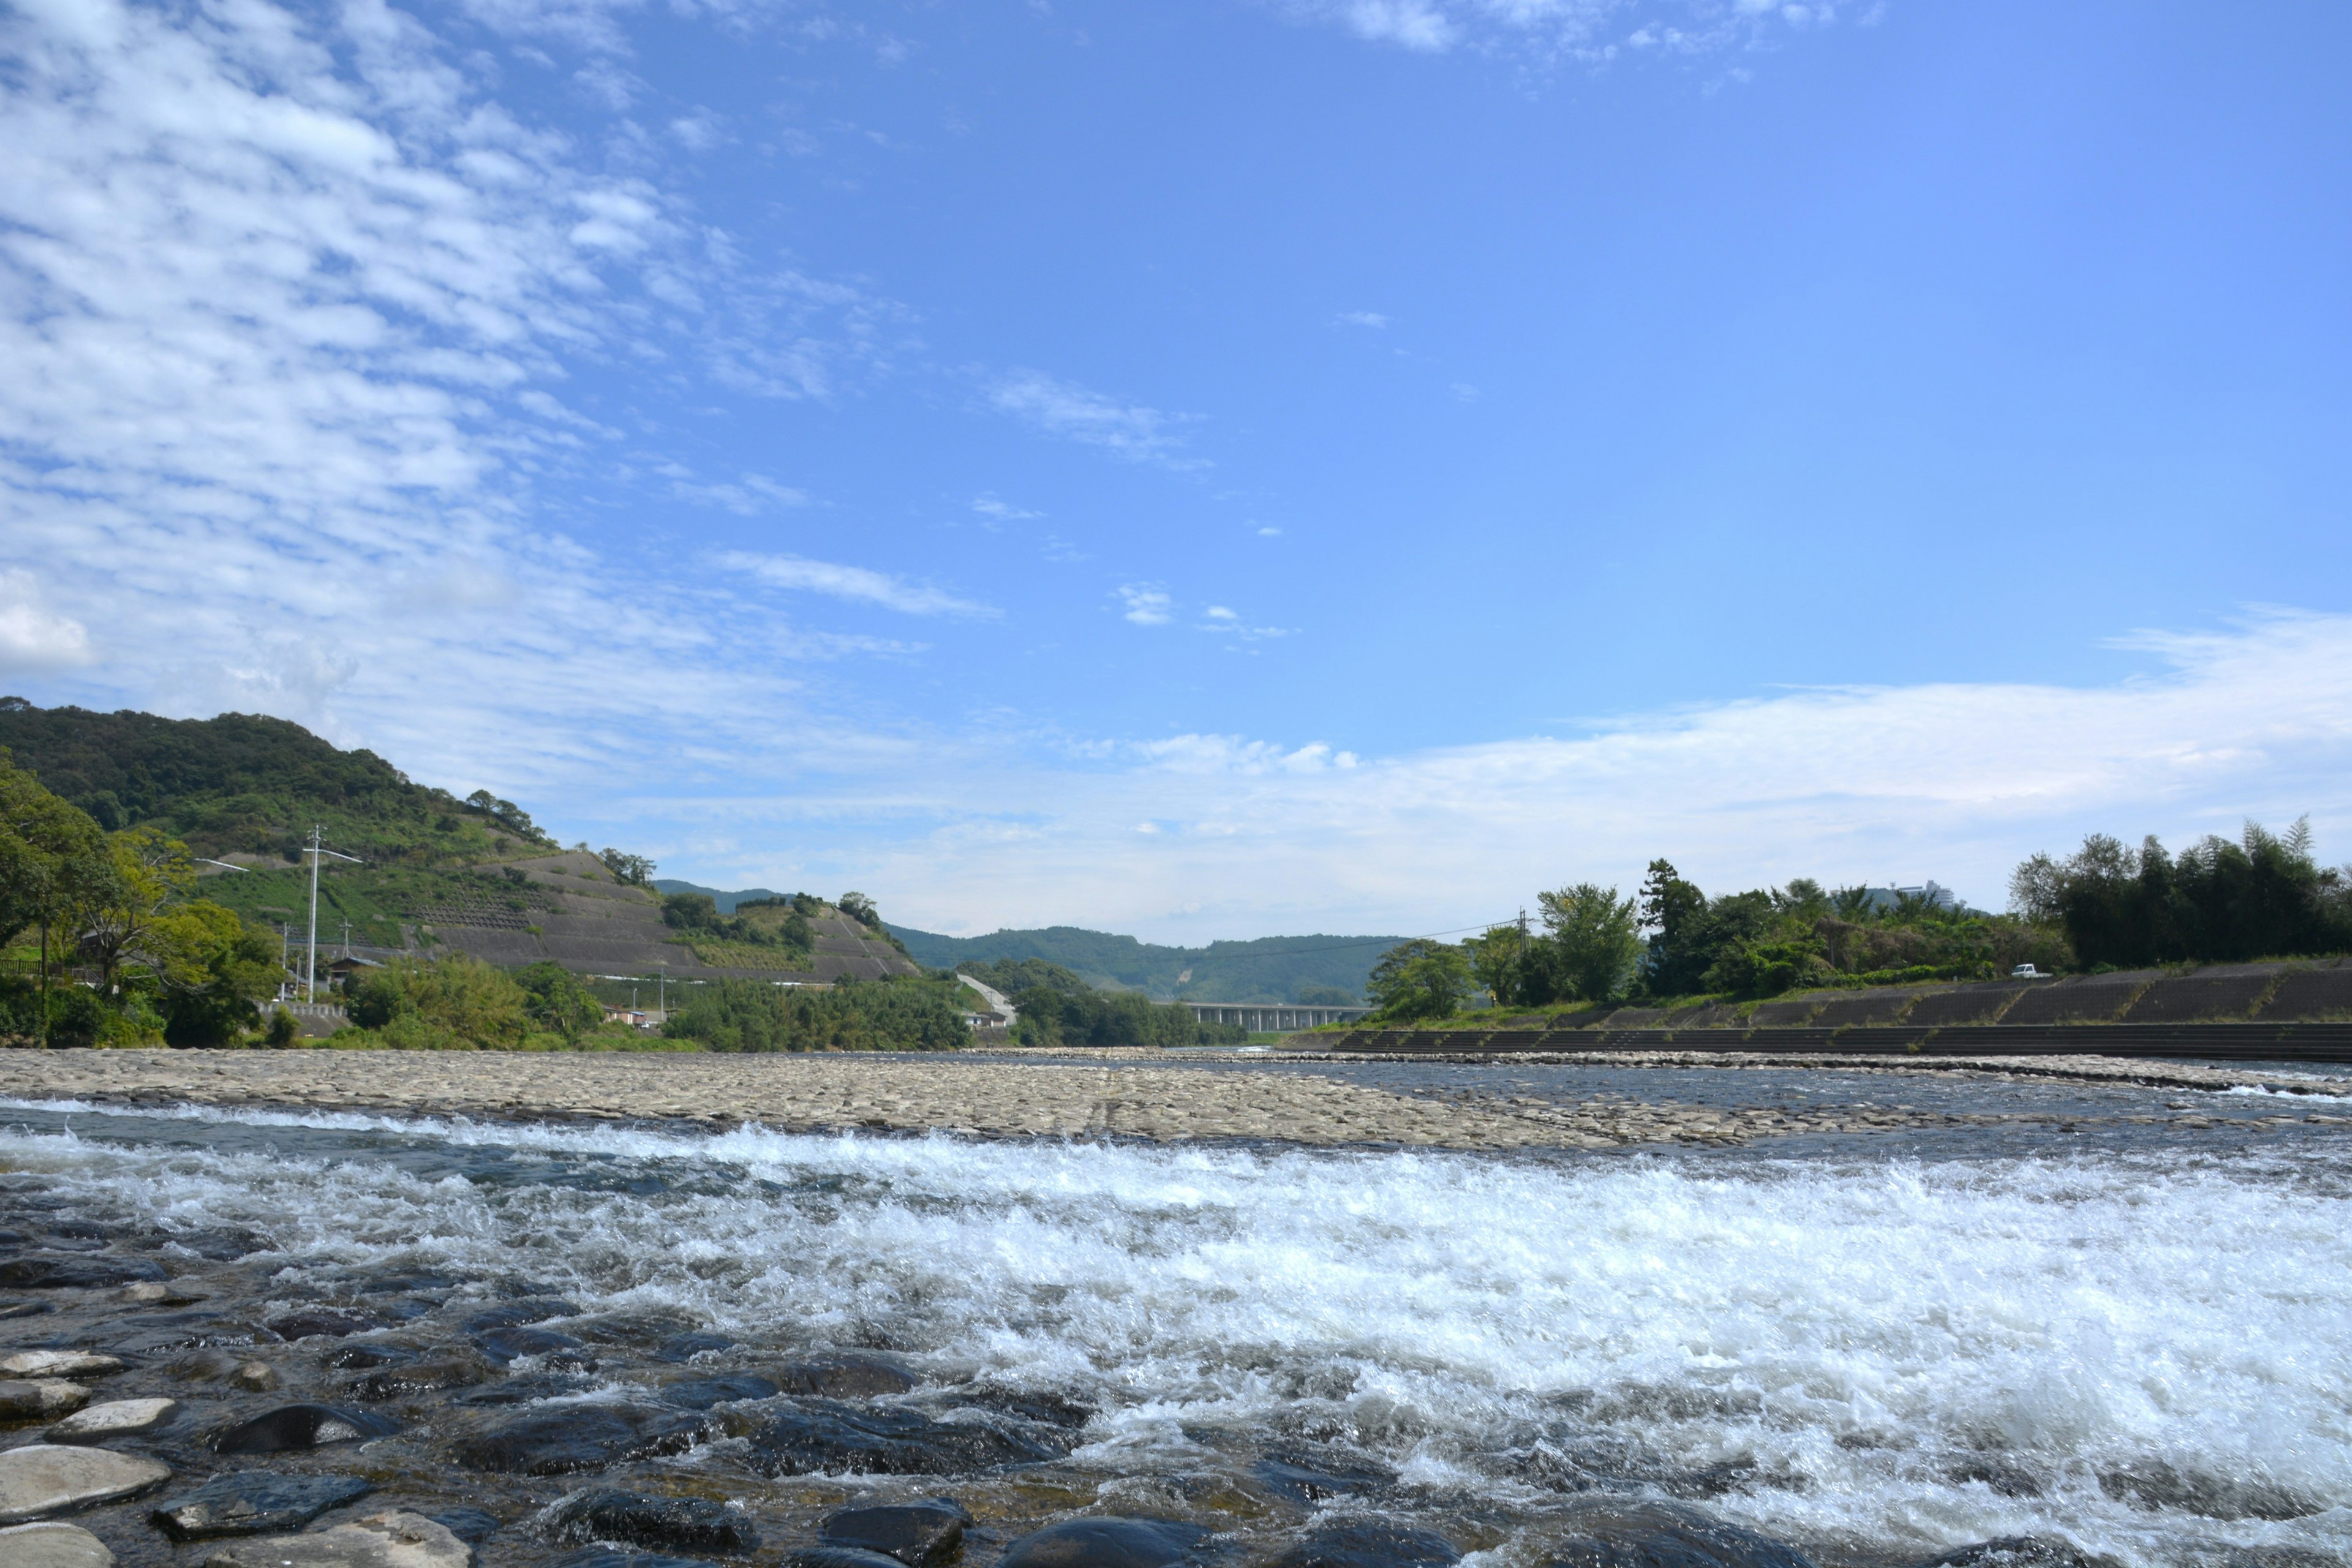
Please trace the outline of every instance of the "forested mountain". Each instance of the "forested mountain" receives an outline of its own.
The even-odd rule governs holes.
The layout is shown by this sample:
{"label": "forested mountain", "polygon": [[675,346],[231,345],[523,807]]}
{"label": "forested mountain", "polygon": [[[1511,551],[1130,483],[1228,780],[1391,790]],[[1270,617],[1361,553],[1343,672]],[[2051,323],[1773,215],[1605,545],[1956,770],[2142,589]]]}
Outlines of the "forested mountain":
{"label": "forested mountain", "polygon": [[103,713],[70,707],[41,709],[18,697],[0,698],[0,744],[48,790],[86,812],[108,831],[149,824],[185,841],[197,855],[250,854],[290,858],[315,823],[327,828],[329,844],[347,851],[422,864],[479,859],[551,845],[525,812],[482,791],[463,801],[445,790],[419,785],[371,751],[342,751],[291,721],[258,715],[226,714],[206,720],[173,720],[130,710]]}
{"label": "forested mountain", "polygon": [[967,961],[1041,959],[1074,971],[1097,987],[1140,990],[1154,997],[1202,1001],[1357,1004],[1362,996],[1367,975],[1382,952],[1404,939],[1393,936],[1308,935],[1216,942],[1200,949],[1148,944],[1130,937],[1069,927],[1002,931],[976,938],[957,938],[892,926],[916,962],[947,969]]}

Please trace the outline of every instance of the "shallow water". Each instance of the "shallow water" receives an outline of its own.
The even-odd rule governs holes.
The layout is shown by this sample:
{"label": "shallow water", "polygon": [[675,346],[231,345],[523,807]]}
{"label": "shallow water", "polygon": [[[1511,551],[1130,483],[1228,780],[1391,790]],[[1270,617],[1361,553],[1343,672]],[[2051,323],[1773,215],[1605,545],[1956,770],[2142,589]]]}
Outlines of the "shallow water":
{"label": "shallow water", "polygon": [[[2048,1535],[2137,1564],[2217,1563],[2249,1546],[2352,1553],[2352,1148],[2332,1134],[2230,1144],[1990,1143],[1927,1158],[1886,1140],[1823,1140],[1797,1152],[1511,1155],[967,1141],[390,1121],[367,1115],[22,1108],[0,1111],[0,1227],[95,1220],[121,1252],[163,1258],[202,1307],[146,1311],[61,1291],[58,1311],[0,1323],[5,1342],[151,1345],[107,1395],[165,1389],[191,1403],[182,1425],[149,1445],[190,1475],[213,1465],[199,1438],[222,1422],[339,1386],[325,1356],[357,1342],[443,1351],[467,1314],[514,1294],[561,1296],[580,1312],[543,1326],[589,1339],[600,1363],[585,1394],[761,1367],[813,1346],[894,1350],[926,1381],[894,1401],[932,1412],[1014,1412],[1039,1394],[1089,1414],[1054,1438],[1067,1458],[989,1476],[762,1479],[745,1468],[742,1415],[686,1454],[620,1467],[604,1479],[742,1500],[775,1547],[803,1539],[824,1505],[850,1495],[954,1495],[981,1520],[966,1561],[983,1564],[1025,1525],[1077,1507],[1191,1517],[1268,1548],[1297,1533],[1316,1504],[1285,1492],[1269,1456],[1370,1477],[1319,1506],[1405,1516],[1507,1563],[1528,1560],[1549,1514],[1595,1489],[1684,1499],[1837,1563],[1904,1564],[1994,1536]],[[580,1479],[486,1478],[451,1466],[451,1444],[501,1412],[433,1394],[391,1405],[403,1435],[281,1464],[372,1475],[390,1499],[477,1503],[509,1523],[482,1549],[487,1564],[554,1556],[515,1523]],[[264,1320],[320,1300],[398,1306],[414,1319],[349,1340],[277,1343]],[[175,1334],[272,1362],[289,1385],[274,1397],[174,1378]],[[203,1549],[163,1547],[133,1505],[91,1517],[127,1563],[202,1561]],[[1724,1073],[1741,1095],[1856,1094],[1820,1074]],[[694,1327],[740,1342],[688,1367],[652,1360],[654,1342]],[[2091,1116],[2122,1090],[2026,1084],[2015,1089]],[[1925,1105],[1946,1086],[1858,1075],[1878,1103]],[[392,1300],[382,1277],[423,1269],[448,1282]],[[1608,1092],[1537,1068],[1537,1091]],[[1673,1080],[1678,1100],[1716,1092],[1693,1075]]]}

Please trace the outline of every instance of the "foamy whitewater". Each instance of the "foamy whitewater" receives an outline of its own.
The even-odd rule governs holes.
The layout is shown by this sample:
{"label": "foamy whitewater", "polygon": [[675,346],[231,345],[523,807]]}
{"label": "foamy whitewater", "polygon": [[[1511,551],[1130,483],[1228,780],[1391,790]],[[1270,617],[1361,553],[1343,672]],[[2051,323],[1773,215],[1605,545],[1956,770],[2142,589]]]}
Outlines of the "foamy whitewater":
{"label": "foamy whitewater", "polygon": [[2219,1561],[2233,1546],[2352,1549],[2352,1197],[2332,1156],[2152,1153],[1914,1163],[1661,1156],[1514,1159],[1410,1152],[1257,1152],[731,1132],[726,1136],[310,1116],[21,1108],[0,1114],[0,1182],[112,1220],[190,1231],[244,1226],[271,1237],[289,1295],[321,1270],[398,1264],[541,1281],[591,1311],[669,1307],[731,1334],[903,1349],[947,1376],[971,1373],[1097,1408],[1072,1465],[1127,1488],[1226,1472],[1273,1438],[1358,1449],[1402,1473],[1381,1507],[1441,1529],[1469,1520],[1507,1562],[1512,1528],[1591,1484],[1651,1485],[1832,1557],[1914,1560],[1993,1536],[2051,1535],[2137,1564]]}

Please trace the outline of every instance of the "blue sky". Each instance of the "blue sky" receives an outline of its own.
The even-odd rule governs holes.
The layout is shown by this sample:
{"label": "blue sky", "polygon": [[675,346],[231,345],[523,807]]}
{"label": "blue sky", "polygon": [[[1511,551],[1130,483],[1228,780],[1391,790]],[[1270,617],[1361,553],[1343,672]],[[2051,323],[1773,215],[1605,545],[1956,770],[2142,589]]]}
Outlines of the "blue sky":
{"label": "blue sky", "polygon": [[1708,887],[1936,878],[1992,906],[2015,859],[2095,829],[2180,837],[2311,813],[2323,853],[2352,853],[2352,629],[2347,511],[2347,12],[2287,5],[2249,21],[2188,5],[1754,5],[1733,0],[1241,0],[1180,6],[479,0],[404,6],[19,0],[0,16],[0,684],[44,703],[281,713],[438,783],[523,799],[565,837],[631,846],[698,881],[872,891],[895,920],[954,931],[1068,920],[1164,939],[1468,925],[1585,877],[1630,885],[1659,853]]}

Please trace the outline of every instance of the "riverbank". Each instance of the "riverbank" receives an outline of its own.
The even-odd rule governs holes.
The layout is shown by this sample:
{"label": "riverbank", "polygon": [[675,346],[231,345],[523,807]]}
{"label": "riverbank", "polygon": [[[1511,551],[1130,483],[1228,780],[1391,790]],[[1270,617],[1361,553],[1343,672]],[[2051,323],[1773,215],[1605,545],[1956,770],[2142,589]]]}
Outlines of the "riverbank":
{"label": "riverbank", "polygon": [[[1878,1094],[1843,1104],[1699,1103],[1682,1068],[1723,1070],[1721,1058],[1609,1058],[1612,1089],[1581,1095],[1514,1093],[1507,1070],[1454,1077],[1443,1086],[1407,1075],[1379,1082],[1275,1058],[1183,1059],[1156,1051],[957,1054],[663,1055],[125,1050],[0,1053],[0,1098],[20,1101],[290,1109],[485,1118],[667,1121],[725,1128],[754,1123],[786,1131],[941,1131],[973,1136],[1279,1142],[1310,1146],[1404,1145],[1476,1151],[1741,1145],[1804,1135],[2020,1126],[2081,1119],[1971,1105],[1946,1091],[1934,1106],[1884,1102]],[[2108,1114],[2108,1121],[2195,1129],[2210,1121],[2218,1095],[2259,1089],[2266,1105],[2232,1101],[2234,1124],[2278,1127],[2352,1123],[2352,1079],[2093,1059],[1941,1062],[1929,1070],[1810,1056],[1753,1064],[1782,1070],[1866,1068],[1884,1082],[2057,1079],[2152,1092]],[[2195,1101],[2161,1099],[2166,1090],[2197,1090]]]}

